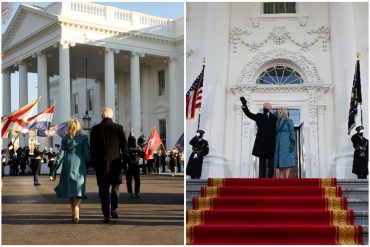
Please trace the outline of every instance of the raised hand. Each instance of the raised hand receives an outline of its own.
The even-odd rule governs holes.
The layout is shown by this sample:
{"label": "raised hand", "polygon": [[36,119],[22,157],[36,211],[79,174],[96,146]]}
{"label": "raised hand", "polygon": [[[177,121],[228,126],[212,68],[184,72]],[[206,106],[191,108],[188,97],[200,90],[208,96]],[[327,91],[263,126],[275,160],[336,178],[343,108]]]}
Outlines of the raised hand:
{"label": "raised hand", "polygon": [[247,99],[246,101],[245,97],[240,97],[240,100],[243,106],[245,106],[247,103]]}

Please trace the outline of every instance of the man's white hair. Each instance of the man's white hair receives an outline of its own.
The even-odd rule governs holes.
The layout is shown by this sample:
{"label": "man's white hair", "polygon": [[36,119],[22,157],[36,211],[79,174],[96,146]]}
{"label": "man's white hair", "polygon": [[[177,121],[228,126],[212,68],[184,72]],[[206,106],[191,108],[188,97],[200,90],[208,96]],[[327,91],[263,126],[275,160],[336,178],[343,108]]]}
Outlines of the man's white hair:
{"label": "man's white hair", "polygon": [[107,107],[105,107],[102,112],[102,118],[108,118],[112,119],[113,117],[113,110],[111,108]]}

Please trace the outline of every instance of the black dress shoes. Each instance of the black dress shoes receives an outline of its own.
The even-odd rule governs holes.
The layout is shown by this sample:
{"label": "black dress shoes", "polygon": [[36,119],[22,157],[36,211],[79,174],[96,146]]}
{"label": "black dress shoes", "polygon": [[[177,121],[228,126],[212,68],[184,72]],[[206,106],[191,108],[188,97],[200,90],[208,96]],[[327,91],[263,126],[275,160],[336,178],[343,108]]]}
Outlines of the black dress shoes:
{"label": "black dress shoes", "polygon": [[119,218],[118,214],[116,210],[113,210],[111,213],[112,218]]}
{"label": "black dress shoes", "polygon": [[103,223],[104,222],[105,223],[109,223],[110,221],[110,217],[104,217]]}

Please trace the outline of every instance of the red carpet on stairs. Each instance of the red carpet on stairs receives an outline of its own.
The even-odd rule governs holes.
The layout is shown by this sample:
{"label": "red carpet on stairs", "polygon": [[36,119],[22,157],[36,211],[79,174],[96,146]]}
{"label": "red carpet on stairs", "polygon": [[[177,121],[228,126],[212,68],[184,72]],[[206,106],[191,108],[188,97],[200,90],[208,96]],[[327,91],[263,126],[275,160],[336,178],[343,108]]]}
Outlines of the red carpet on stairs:
{"label": "red carpet on stairs", "polygon": [[336,186],[336,179],[228,179],[209,179],[207,187],[201,188],[201,197],[193,198],[193,209],[187,211],[187,244],[225,245],[234,244],[317,244],[362,244],[362,226],[353,225],[354,218],[353,211],[347,209],[347,200],[341,196],[341,188]]}

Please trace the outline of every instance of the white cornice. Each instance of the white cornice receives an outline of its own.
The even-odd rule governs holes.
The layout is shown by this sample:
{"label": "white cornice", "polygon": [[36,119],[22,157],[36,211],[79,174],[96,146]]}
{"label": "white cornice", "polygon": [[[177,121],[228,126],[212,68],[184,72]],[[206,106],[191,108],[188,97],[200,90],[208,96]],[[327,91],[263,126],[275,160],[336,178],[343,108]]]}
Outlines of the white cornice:
{"label": "white cornice", "polygon": [[252,84],[234,85],[229,87],[229,89],[233,94],[242,93],[247,92],[245,91],[258,92],[300,92],[317,91],[321,90],[325,93],[329,91],[331,88],[330,84],[324,83],[316,84],[312,84],[302,83],[304,84],[294,85],[264,85]]}

